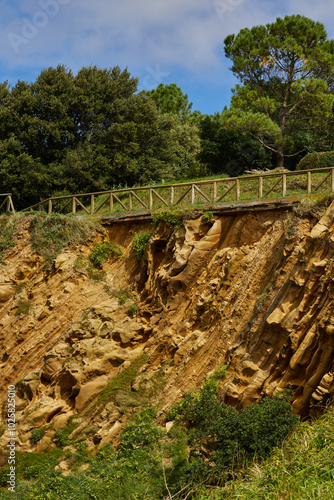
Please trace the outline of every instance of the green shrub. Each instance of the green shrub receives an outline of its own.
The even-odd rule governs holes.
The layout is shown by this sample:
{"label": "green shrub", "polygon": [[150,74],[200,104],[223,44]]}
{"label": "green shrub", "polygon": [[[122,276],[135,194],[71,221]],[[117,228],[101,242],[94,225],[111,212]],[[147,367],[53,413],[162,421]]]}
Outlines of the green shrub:
{"label": "green shrub", "polygon": [[207,212],[205,212],[202,216],[202,222],[205,223],[209,222],[213,217],[213,212],[209,211]]}
{"label": "green shrub", "polygon": [[128,312],[131,317],[132,317],[136,314],[137,310],[138,309],[136,304],[131,304],[129,307],[129,308]]}
{"label": "green shrub", "polygon": [[119,246],[114,243],[110,242],[101,242],[103,243],[98,243],[94,245],[90,253],[89,258],[92,263],[95,267],[101,267],[104,262],[111,256],[115,256],[119,258],[123,256],[123,250]]}
{"label": "green shrub", "polygon": [[43,427],[39,429],[33,429],[31,436],[31,438],[30,438],[33,443],[37,443],[39,441],[44,437],[46,430],[46,429],[47,428]]}
{"label": "green shrub", "polygon": [[309,153],[297,164],[296,170],[303,170],[323,168],[329,168],[334,167],[334,151],[330,151],[326,152],[317,152]]}
{"label": "green shrub", "polygon": [[72,432],[79,426],[79,422],[75,422],[73,416],[71,416],[68,421],[67,425],[63,428],[56,431],[53,437],[53,439],[59,447],[63,447],[69,444],[69,437]]}
{"label": "green shrub", "polygon": [[285,392],[271,399],[266,397],[257,404],[249,405],[239,413],[236,409],[218,401],[217,396],[217,382],[210,377],[201,390],[196,394],[189,393],[176,405],[171,409],[167,418],[172,420],[176,419],[177,425],[181,425],[188,430],[188,443],[190,450],[188,463],[184,470],[183,481],[200,481],[202,477],[208,477],[212,483],[220,482],[224,471],[242,468],[255,458],[267,458],[274,447],[280,445],[299,420],[297,416],[292,415],[292,408],[288,401],[290,394]]}
{"label": "green shrub", "polygon": [[154,423],[151,422],[157,415],[155,408],[147,408],[137,413],[130,423],[127,424],[121,436],[120,454],[126,455],[133,450],[145,447],[153,449],[158,439],[165,433]]}
{"label": "green shrub", "polygon": [[173,228],[177,228],[180,224],[182,221],[182,213],[179,211],[175,209],[161,209],[152,213],[152,218],[154,226],[157,227],[160,221],[162,221],[166,222]]}
{"label": "green shrub", "polygon": [[135,234],[135,235],[132,242],[132,247],[138,261],[140,261],[143,256],[144,253],[148,243],[152,235],[152,232],[146,231],[142,231],[140,232]]}

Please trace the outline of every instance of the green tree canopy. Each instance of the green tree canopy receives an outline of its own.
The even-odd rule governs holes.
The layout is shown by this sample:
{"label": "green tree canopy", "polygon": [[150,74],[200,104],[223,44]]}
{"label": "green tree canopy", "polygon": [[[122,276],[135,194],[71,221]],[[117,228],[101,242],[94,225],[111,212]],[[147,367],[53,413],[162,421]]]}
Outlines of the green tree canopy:
{"label": "green tree canopy", "polygon": [[137,94],[137,78],[132,77],[126,69],[122,70],[117,66],[110,69],[101,69],[95,66],[83,68],[75,75],[62,64],[54,68],[45,68],[32,84],[21,81],[11,88],[6,82],[0,85],[0,177],[1,191],[14,193],[17,207],[26,207],[52,195],[112,189],[116,185],[132,185],[139,183],[157,182],[196,174],[198,167],[197,156],[200,146],[197,125],[183,120],[191,106],[179,88],[172,85],[172,93],[176,100],[171,103],[161,89],[161,95],[166,97],[165,106],[158,106],[156,102],[142,93]]}
{"label": "green tree canopy", "polygon": [[276,153],[278,166],[283,166],[285,156],[295,154],[294,131],[313,132],[313,137],[320,136],[324,140],[324,123],[332,121],[334,97],[332,92],[334,79],[334,42],[328,39],[323,25],[298,14],[276,19],[275,23],[243,29],[236,35],[230,35],[224,39],[226,56],[233,61],[232,71],[239,79],[243,85],[237,85],[233,92],[229,121],[230,126],[245,131],[254,137],[265,147]]}
{"label": "green tree canopy", "polygon": [[180,87],[179,87],[174,83],[166,85],[160,83],[157,88],[152,90],[142,92],[153,100],[162,114],[163,113],[170,114],[178,117],[180,121],[184,123],[184,122],[188,120],[191,111],[192,105],[188,99],[188,95],[183,93]]}

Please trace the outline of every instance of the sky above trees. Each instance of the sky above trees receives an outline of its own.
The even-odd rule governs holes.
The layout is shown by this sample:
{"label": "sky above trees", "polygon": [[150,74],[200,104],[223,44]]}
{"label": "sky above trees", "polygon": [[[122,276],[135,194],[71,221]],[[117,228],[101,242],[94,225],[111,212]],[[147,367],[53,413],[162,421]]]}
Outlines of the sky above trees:
{"label": "sky above trees", "polygon": [[231,90],[237,81],[229,69],[232,63],[224,57],[224,40],[226,36],[246,27],[274,22],[277,17],[294,14],[301,14],[324,24],[329,38],[334,38],[334,0],[284,0],[280,2],[273,0],[124,0],[79,0],[1,0],[0,82],[7,80],[13,85],[19,80],[34,81],[43,68],[64,64],[75,73],[83,66],[96,65],[104,69],[118,65],[129,70],[132,75],[139,78],[139,90],[150,90],[160,84],[176,83],[188,96],[194,107],[204,113],[213,113],[230,104]]}

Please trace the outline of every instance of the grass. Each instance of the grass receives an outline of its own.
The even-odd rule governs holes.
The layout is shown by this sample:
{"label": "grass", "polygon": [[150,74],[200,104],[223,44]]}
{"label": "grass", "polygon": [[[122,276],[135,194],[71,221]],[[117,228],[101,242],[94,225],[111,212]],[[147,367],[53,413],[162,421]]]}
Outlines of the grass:
{"label": "grass", "polygon": [[300,424],[290,438],[286,441],[282,447],[276,449],[269,459],[261,464],[253,464],[244,477],[229,483],[215,492],[209,493],[199,493],[195,500],[228,500],[232,499],[245,500],[253,499],[264,500],[304,500],[308,499],[321,500],[334,500],[334,430],[333,426],[334,408],[332,407],[328,412],[317,420]]}
{"label": "grass", "polygon": [[63,249],[68,246],[75,246],[83,243],[93,235],[96,227],[92,222],[83,221],[73,216],[68,216],[57,214],[45,214],[39,213],[31,216],[31,240],[33,249],[39,252],[44,258],[49,265]]}
{"label": "grass", "polygon": [[18,307],[18,308],[15,313],[16,316],[22,316],[27,315],[31,306],[31,305],[30,301],[23,300],[19,302]]}
{"label": "grass", "polygon": [[[17,452],[15,493],[1,489],[0,498],[15,500],[59,500],[87,500],[91,498],[116,498],[120,500],[138,499],[155,500],[172,497],[176,500],[266,500],[334,500],[334,430],[333,426],[334,408],[327,408],[327,413],[318,419],[298,424],[296,428],[280,447],[276,447],[267,460],[251,462],[248,468],[234,472],[228,480],[213,488],[208,482],[205,486],[186,481],[182,483],[182,492],[178,484],[178,471],[183,468],[188,444],[185,432],[174,426],[167,435],[156,424],[155,413],[152,408],[147,408],[134,415],[127,425],[121,437],[121,447],[115,452],[110,444],[103,446],[95,456],[87,450],[86,443],[76,443],[73,451],[58,448],[42,453]],[[71,472],[66,478],[54,468],[60,460],[66,460]],[[0,473],[0,484],[4,487],[7,481],[8,465],[4,465]],[[93,425],[82,432],[88,437],[97,430]],[[89,465],[87,470],[81,471],[77,468],[84,463]],[[172,494],[167,495],[166,482]],[[133,374],[124,385],[128,385]],[[63,433],[68,435],[68,429]],[[3,449],[2,454],[7,457]]]}
{"label": "grass", "polygon": [[138,370],[145,364],[148,359],[148,355],[142,354],[133,361],[130,366],[123,371],[118,375],[111,380],[106,387],[102,390],[97,399],[97,400],[89,410],[95,407],[105,406],[104,405],[111,401],[115,401],[116,397],[120,395],[128,395],[131,391],[131,386],[135,379],[138,373]]}
{"label": "grass", "polygon": [[21,213],[14,215],[4,215],[0,216],[0,264],[5,265],[7,264],[3,257],[3,253],[14,246],[15,244],[13,237],[19,221],[22,217]]}
{"label": "grass", "polygon": [[89,258],[92,263],[94,267],[102,267],[103,263],[107,260],[112,256],[119,258],[123,256],[123,250],[116,244],[107,240],[106,242],[97,243],[93,247],[90,253]]}

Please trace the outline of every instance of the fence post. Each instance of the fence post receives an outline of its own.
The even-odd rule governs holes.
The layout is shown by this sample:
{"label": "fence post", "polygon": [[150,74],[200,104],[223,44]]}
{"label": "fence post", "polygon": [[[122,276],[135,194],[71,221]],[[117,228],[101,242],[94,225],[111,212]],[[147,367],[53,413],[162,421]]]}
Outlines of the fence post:
{"label": "fence post", "polygon": [[109,210],[111,214],[113,211],[113,197],[112,193],[110,193],[109,200]]}
{"label": "fence post", "polygon": [[174,202],[174,186],[171,186],[170,189],[170,205],[172,206]]}
{"label": "fence post", "polygon": [[151,188],[149,190],[149,209],[152,210],[153,206],[153,192]]}
{"label": "fence post", "polygon": [[312,189],[311,178],[311,172],[307,172],[307,193],[308,195],[311,194]]}
{"label": "fence post", "polygon": [[261,176],[259,178],[258,193],[258,197],[260,200],[263,196],[263,177]]}
{"label": "fence post", "polygon": [[92,216],[93,215],[95,210],[95,196],[93,195],[91,195],[91,208],[90,212]]}
{"label": "fence post", "polygon": [[217,198],[217,183],[215,180],[213,183],[213,202],[214,204]]}
{"label": "fence post", "polygon": [[238,177],[236,180],[236,201],[239,201],[240,199],[240,181]]}
{"label": "fence post", "polygon": [[48,201],[48,214],[51,214],[52,212],[52,201],[50,198]]}
{"label": "fence post", "polygon": [[286,195],[286,174],[283,174],[282,177],[282,196],[285,197]]}
{"label": "fence post", "polygon": [[129,210],[132,210],[132,205],[133,207],[132,200],[132,194],[133,193],[129,192]]}
{"label": "fence post", "polygon": [[72,213],[75,214],[76,212],[76,200],[74,196],[72,199]]}
{"label": "fence post", "polygon": [[191,205],[194,205],[195,201],[195,186],[196,185],[192,184],[191,189]]}

